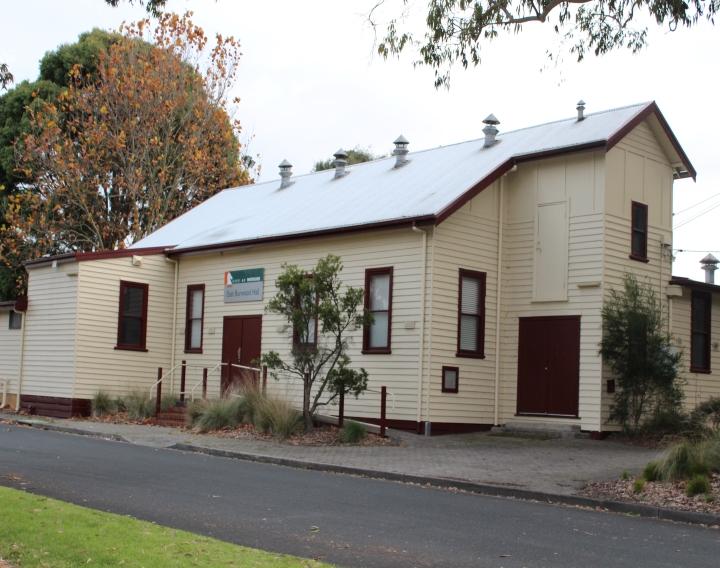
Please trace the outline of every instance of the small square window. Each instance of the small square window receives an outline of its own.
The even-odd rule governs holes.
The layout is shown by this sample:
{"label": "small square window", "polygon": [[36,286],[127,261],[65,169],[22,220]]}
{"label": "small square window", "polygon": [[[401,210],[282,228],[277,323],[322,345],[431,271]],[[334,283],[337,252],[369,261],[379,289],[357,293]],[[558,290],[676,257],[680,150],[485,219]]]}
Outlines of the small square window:
{"label": "small square window", "polygon": [[443,366],[442,369],[442,392],[447,393],[457,393],[459,384],[459,367]]}
{"label": "small square window", "polygon": [[8,328],[12,330],[18,330],[22,328],[22,312],[10,311],[9,314],[9,324]]}

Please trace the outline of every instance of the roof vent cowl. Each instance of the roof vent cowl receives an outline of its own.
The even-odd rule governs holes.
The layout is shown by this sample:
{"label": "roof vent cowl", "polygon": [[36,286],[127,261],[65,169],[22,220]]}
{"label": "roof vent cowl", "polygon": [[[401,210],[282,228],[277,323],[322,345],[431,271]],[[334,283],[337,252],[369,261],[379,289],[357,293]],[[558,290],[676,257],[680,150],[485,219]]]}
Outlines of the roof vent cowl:
{"label": "roof vent cowl", "polygon": [[486,126],[482,129],[485,136],[484,141],[483,147],[486,148],[490,147],[497,143],[496,136],[499,132],[497,126],[501,122],[491,113],[483,122]]}
{"label": "roof vent cowl", "polygon": [[292,164],[285,158],[279,165],[279,174],[281,178],[281,182],[280,189],[284,189],[288,187],[295,182],[291,180],[292,172]]}
{"label": "roof vent cowl", "polygon": [[714,273],[718,268],[718,264],[720,261],[713,254],[708,254],[700,261],[702,268],[705,272],[705,282],[709,284],[714,284]]}
{"label": "roof vent cowl", "polygon": [[577,121],[579,122],[584,120],[585,118],[584,113],[586,104],[583,100],[579,100],[576,107],[577,113]]}
{"label": "roof vent cowl", "polygon": [[335,159],[333,162],[333,166],[335,167],[335,172],[334,179],[342,178],[349,173],[346,169],[348,162],[348,155],[341,147],[333,155]]}
{"label": "roof vent cowl", "polygon": [[403,166],[409,161],[407,157],[409,152],[408,148],[409,142],[402,134],[394,141],[395,149],[393,150],[393,154],[396,158],[395,169]]}

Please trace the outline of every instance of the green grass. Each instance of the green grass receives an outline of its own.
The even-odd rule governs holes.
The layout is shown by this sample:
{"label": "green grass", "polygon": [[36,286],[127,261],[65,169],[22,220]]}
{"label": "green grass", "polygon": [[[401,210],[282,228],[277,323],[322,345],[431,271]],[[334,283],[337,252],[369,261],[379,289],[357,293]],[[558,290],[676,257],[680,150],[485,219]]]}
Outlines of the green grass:
{"label": "green grass", "polygon": [[0,556],[18,568],[68,568],[81,566],[96,567],[113,567],[118,566],[155,568],[170,567],[219,567],[228,566],[285,568],[290,567],[313,567],[328,566],[317,562],[248,548],[122,516],[93,510],[7,488],[0,488]]}

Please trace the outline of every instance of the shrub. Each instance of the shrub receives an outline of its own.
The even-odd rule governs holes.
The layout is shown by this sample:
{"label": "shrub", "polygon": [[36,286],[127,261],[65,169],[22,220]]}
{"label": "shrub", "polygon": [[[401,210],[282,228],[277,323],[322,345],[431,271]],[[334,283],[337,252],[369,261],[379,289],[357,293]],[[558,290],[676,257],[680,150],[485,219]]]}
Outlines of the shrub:
{"label": "shrub", "polygon": [[621,474],[620,480],[626,481],[630,479],[630,473],[626,470],[624,470]]}
{"label": "shrub", "polygon": [[179,399],[173,394],[164,394],[161,399],[161,410],[163,413],[177,405]]}
{"label": "shrub", "polygon": [[343,443],[348,443],[352,444],[357,443],[367,436],[367,431],[364,425],[357,422],[350,421],[346,421],[339,434],[340,441]]}
{"label": "shrub", "polygon": [[246,423],[254,423],[256,414],[258,409],[266,397],[258,387],[252,383],[248,383],[237,390],[235,394],[242,399],[243,403],[244,416],[243,418]]}
{"label": "shrub", "polygon": [[286,439],[296,432],[301,425],[302,419],[302,415],[296,410],[286,400],[270,396],[265,396],[264,398],[258,399],[258,403],[254,411],[254,421],[256,428],[264,432],[268,432],[282,439]]}
{"label": "shrub", "polygon": [[643,477],[639,477],[637,478],[636,478],[633,484],[633,492],[636,494],[642,493],[645,487],[646,481]]}
{"label": "shrub", "polygon": [[154,402],[147,393],[140,391],[134,391],[125,397],[125,404],[129,419],[134,420],[144,420],[150,418],[154,415],[155,408]]}
{"label": "shrub", "polygon": [[670,407],[670,408],[657,408],[650,417],[642,423],[641,432],[647,435],[655,435],[659,436],[674,435],[681,435],[692,438],[696,437],[702,433],[693,427],[693,423],[689,415],[685,413],[679,408]]}
{"label": "shrub", "polygon": [[643,472],[643,476],[646,481],[651,482],[657,481],[660,477],[660,468],[658,462],[654,461],[648,463],[645,467]]}
{"label": "shrub", "polygon": [[702,494],[706,494],[710,493],[711,489],[710,483],[708,478],[706,475],[696,474],[688,482],[686,488],[686,494],[690,497]]}
{"label": "shrub", "polygon": [[720,431],[720,397],[713,397],[699,404],[693,411],[691,415],[692,421],[700,427],[709,428],[715,431]]}
{"label": "shrub", "polygon": [[116,406],[110,395],[103,391],[98,391],[94,396],[91,403],[93,416],[99,416],[116,413]]}
{"label": "shrub", "polygon": [[225,428],[233,428],[242,422],[244,411],[242,399],[235,397],[230,397],[217,400],[206,403],[204,410],[199,415],[195,422],[196,427],[202,432],[206,432],[224,429]]}
{"label": "shrub", "polygon": [[123,397],[119,397],[115,399],[115,404],[117,412],[127,412],[127,406],[124,398]]}

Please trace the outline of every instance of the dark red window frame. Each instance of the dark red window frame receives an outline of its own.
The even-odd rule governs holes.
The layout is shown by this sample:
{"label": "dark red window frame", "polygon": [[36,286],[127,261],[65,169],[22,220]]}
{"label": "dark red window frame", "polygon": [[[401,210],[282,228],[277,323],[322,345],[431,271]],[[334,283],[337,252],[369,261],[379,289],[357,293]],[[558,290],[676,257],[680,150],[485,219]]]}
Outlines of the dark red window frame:
{"label": "dark red window frame", "polygon": [[[142,351],[147,351],[146,346],[147,317],[149,290],[149,285],[145,283],[140,283],[120,280],[120,285],[118,315],[117,334],[117,341],[115,349]],[[125,303],[124,298],[124,291],[129,288],[135,288],[143,290],[143,304],[140,319],[141,323],[140,328],[140,341],[136,344],[127,344],[121,342],[121,336],[122,322],[123,318],[138,316],[128,316],[124,314]]]}
{"label": "dark red window frame", "polygon": [[[711,371],[711,316],[712,294],[708,292],[693,290],[691,298],[691,316],[690,339],[690,371],[696,373],[702,373],[709,374]],[[704,352],[702,353],[703,361],[703,365],[695,365],[696,353],[694,349],[694,343],[693,339],[696,334],[700,334],[706,338]],[[695,322],[696,303],[701,301],[704,303],[704,322]]]}
{"label": "dark red window frame", "polygon": [[[393,267],[382,267],[380,268],[366,269],[365,274],[364,307],[368,312],[373,313],[370,309],[370,284],[373,277],[376,276],[389,275],[387,321],[387,345],[384,347],[370,347],[370,325],[365,325],[363,332],[363,346],[362,353],[367,354],[391,354],[392,334],[391,336],[392,324],[393,290]],[[377,312],[385,312],[385,310],[374,310]]]}
{"label": "dark red window frame", "polygon": [[[205,284],[195,284],[187,286],[186,307],[185,338],[185,353],[203,353],[204,326],[204,315],[205,293]],[[198,291],[202,291],[202,306],[200,320],[200,346],[195,348],[191,347],[192,325],[192,320],[198,318],[192,318],[192,312],[193,292]]]}
{"label": "dark red window frame", "polygon": [[[485,318],[486,274],[487,273],[459,268],[458,287],[457,331],[457,349],[456,356],[460,357],[477,358],[484,358]],[[463,278],[471,278],[479,281],[478,292],[479,296],[478,300],[479,312],[476,314],[463,314],[462,310]],[[474,350],[466,350],[461,348],[461,323],[463,315],[470,315],[478,318],[478,323],[476,347]]]}
{"label": "dark red window frame", "polygon": [[[631,251],[630,258],[642,262],[648,262],[647,253],[648,231],[649,218],[648,217],[648,205],[641,203],[632,201],[631,206]],[[639,211],[643,212],[644,223],[639,226],[640,222]],[[642,240],[636,248],[636,236]]]}
{"label": "dark red window frame", "polygon": [[[453,366],[442,366],[442,393],[459,393],[459,367]],[[446,384],[446,371],[455,372],[456,379],[454,388],[448,387]]]}

